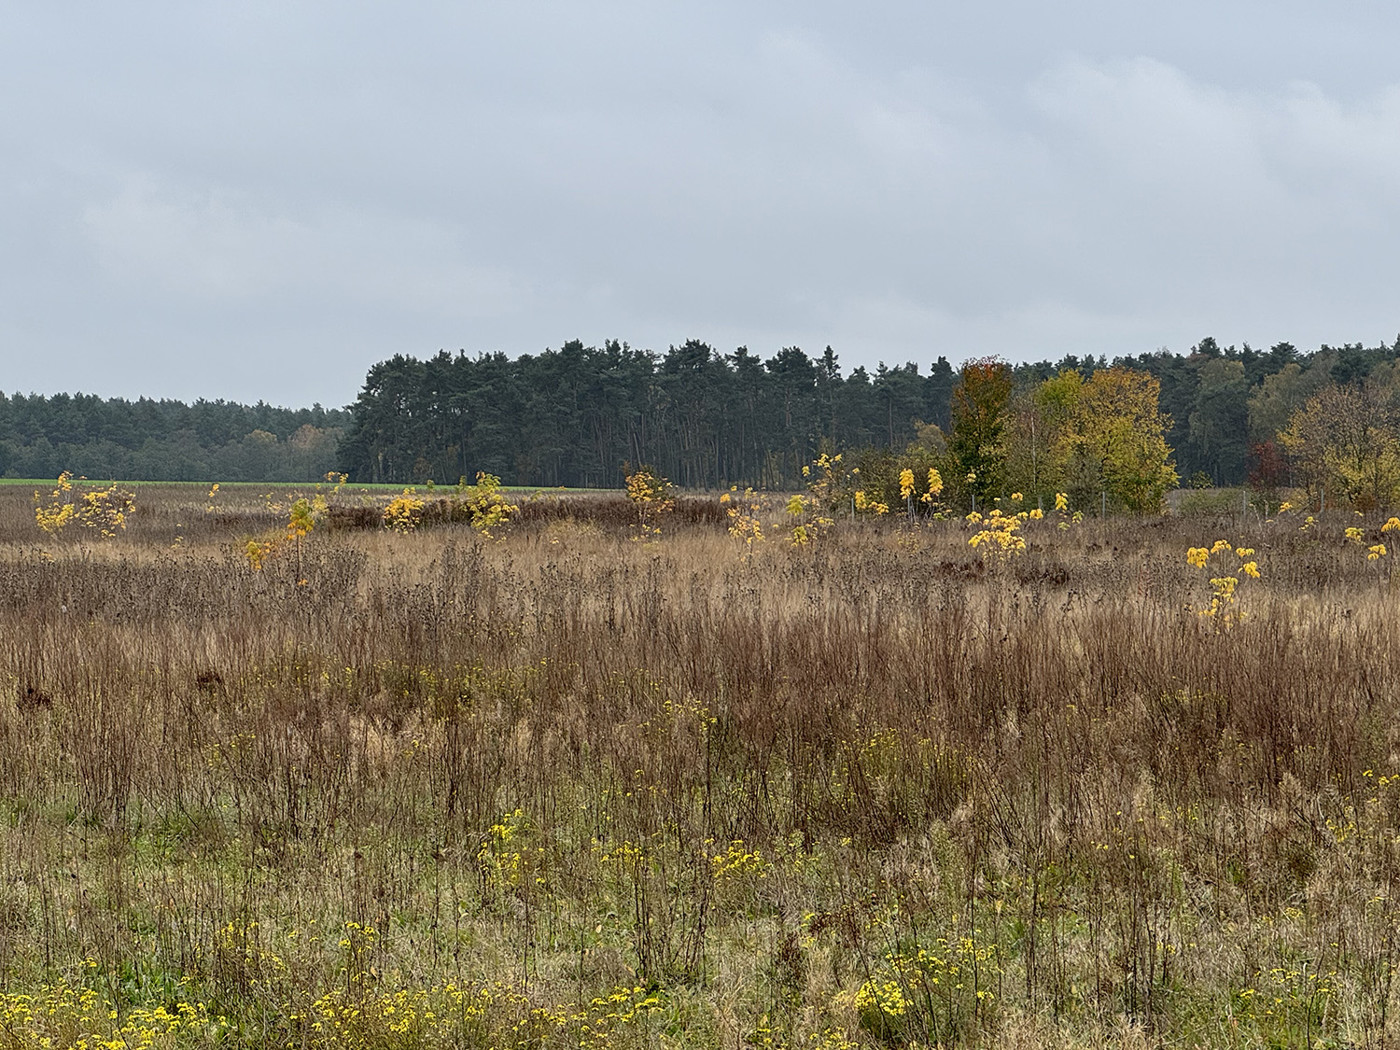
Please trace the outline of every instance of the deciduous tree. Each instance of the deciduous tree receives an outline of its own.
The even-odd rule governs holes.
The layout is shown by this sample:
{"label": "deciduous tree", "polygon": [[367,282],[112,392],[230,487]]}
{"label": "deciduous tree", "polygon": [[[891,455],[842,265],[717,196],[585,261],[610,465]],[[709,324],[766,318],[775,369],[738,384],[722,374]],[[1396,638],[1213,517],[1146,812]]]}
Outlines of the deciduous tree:
{"label": "deciduous tree", "polygon": [[1001,441],[1006,422],[1006,412],[1012,391],[1012,371],[1006,363],[994,357],[969,360],[961,368],[959,382],[952,395],[952,429],[948,443],[957,474],[955,482],[983,502],[1000,488],[1005,470],[1005,452]]}
{"label": "deciduous tree", "polygon": [[1323,389],[1292,415],[1288,427],[1279,434],[1278,441],[1293,461],[1295,475],[1317,501],[1345,500],[1358,510],[1395,506],[1400,499],[1400,408],[1392,391],[1376,382]]}
{"label": "deciduous tree", "polygon": [[1152,376],[1125,368],[1099,369],[1078,391],[1065,432],[1064,458],[1080,499],[1086,501],[1097,487],[1118,506],[1138,514],[1159,509],[1166,491],[1176,483],[1177,475],[1165,437],[1171,420],[1158,409],[1159,382]]}

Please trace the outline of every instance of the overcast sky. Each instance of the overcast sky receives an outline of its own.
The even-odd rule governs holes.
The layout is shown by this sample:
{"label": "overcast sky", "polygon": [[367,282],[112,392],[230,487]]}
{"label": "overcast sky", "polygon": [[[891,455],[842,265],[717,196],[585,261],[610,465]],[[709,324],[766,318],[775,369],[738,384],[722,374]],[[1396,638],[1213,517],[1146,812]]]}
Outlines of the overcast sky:
{"label": "overcast sky", "polygon": [[1400,329],[1400,76],[1394,59],[1400,12],[1393,0],[1233,0],[904,3],[442,2],[34,3],[0,4],[0,389],[341,405],[353,400],[370,364],[399,352],[428,357],[440,349],[532,353],[574,337],[654,348],[698,337],[723,350],[836,349],[844,368],[995,354],[1014,360],[1187,348],[1207,334],[1227,344],[1390,342]]}

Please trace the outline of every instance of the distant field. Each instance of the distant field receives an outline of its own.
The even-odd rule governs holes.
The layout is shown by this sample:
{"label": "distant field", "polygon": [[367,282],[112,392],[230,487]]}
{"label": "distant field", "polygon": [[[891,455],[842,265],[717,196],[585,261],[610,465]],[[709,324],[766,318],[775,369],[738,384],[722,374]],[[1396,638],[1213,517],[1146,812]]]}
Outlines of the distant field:
{"label": "distant field", "polygon": [[[307,490],[332,487],[326,482],[309,481],[305,482],[219,482],[220,488],[291,489]],[[430,491],[426,485],[407,486],[398,484],[347,483],[342,489],[349,491],[382,492],[401,492],[406,486],[422,493]],[[145,481],[122,479],[118,483],[128,486],[187,488],[208,490],[212,482]],[[544,492],[551,493],[583,493],[617,491],[613,490],[578,488],[573,489],[518,486],[502,486],[506,491],[522,493]],[[0,486],[14,486],[52,489],[56,479],[32,479],[0,478]],[[444,494],[452,492],[454,485],[435,485],[431,491]],[[85,483],[107,485],[118,479],[84,479]]]}

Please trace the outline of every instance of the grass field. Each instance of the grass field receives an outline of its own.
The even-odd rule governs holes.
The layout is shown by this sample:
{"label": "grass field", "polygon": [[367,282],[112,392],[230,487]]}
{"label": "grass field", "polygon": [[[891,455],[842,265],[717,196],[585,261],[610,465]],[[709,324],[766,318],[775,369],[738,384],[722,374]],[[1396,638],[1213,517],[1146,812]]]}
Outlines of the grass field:
{"label": "grass field", "polygon": [[[111,485],[114,481],[133,491],[154,489],[175,491],[182,490],[207,492],[210,487],[208,482],[137,481],[122,479],[86,479],[82,482],[92,485]],[[314,483],[258,482],[220,482],[220,490],[243,490],[271,494],[313,491],[319,487]],[[401,492],[405,485],[350,482],[341,486],[341,491],[349,493],[381,494]],[[0,478],[0,487],[11,486],[41,493],[54,487],[54,479]],[[520,486],[505,486],[506,491],[526,496],[538,493],[595,494],[612,490],[580,489],[542,489]],[[431,487],[424,485],[408,486],[424,496],[436,493],[446,495],[453,491],[453,485],[438,485]],[[332,481],[319,486],[327,490],[332,487]]]}
{"label": "grass field", "polygon": [[795,549],[772,526],[782,508],[760,509],[767,538],[751,545],[731,536],[717,500],[683,500],[650,543],[634,542],[623,498],[561,496],[524,506],[518,524],[489,538],[448,517],[401,533],[378,528],[377,509],[331,514],[251,568],[246,542],[284,528],[287,511],[254,493],[143,485],[127,528],[108,541],[74,526],[53,538],[36,528],[30,489],[0,489],[0,1045],[390,1047],[1388,1046],[1400,1039],[1395,982],[1400,936],[1400,643],[1388,554],[1382,521],[1228,518],[1026,522],[1024,554],[968,545],[977,525],[842,523]]}

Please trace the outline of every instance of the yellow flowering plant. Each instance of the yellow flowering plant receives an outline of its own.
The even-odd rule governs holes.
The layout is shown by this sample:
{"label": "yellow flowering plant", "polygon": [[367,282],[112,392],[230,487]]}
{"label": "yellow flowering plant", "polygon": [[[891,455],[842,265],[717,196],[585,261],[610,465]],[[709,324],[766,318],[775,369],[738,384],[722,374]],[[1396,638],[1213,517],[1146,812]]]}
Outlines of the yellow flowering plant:
{"label": "yellow flowering plant", "polygon": [[861,1029],[888,1046],[927,1045],[917,1038],[921,1033],[974,1025],[995,1005],[997,980],[1003,966],[1000,950],[979,928],[906,944],[889,951],[854,994],[853,1001]]}
{"label": "yellow flowering plant", "polygon": [[1239,622],[1245,614],[1238,606],[1238,590],[1242,578],[1257,580],[1262,578],[1254,548],[1235,545],[1227,539],[1218,539],[1209,547],[1189,547],[1186,557],[1188,564],[1199,570],[1210,572],[1213,565],[1232,558],[1235,562],[1215,571],[1219,574],[1209,577],[1210,595],[1208,602],[1196,609],[1198,616],[1211,620],[1218,626],[1227,628]]}

